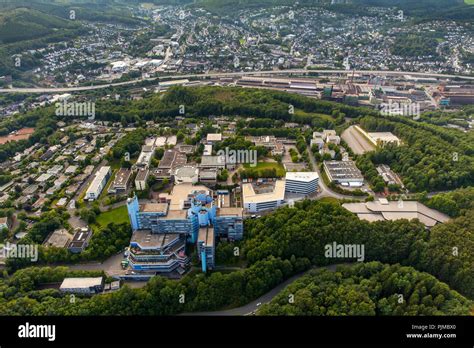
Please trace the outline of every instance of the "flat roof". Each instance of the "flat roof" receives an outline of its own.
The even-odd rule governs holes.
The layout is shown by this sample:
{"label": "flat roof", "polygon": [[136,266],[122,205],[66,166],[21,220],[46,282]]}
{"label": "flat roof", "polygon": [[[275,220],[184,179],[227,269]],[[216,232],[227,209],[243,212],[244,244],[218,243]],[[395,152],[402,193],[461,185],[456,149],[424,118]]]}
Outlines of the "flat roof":
{"label": "flat roof", "polygon": [[111,168],[110,166],[102,166],[96,173],[94,178],[87,191],[87,193],[92,192],[96,192],[101,184],[106,175],[108,174]]}
{"label": "flat roof", "polygon": [[60,287],[60,289],[81,288],[88,288],[92,287],[101,286],[102,284],[103,278],[101,277],[85,277],[81,278],[65,278],[62,283]]}
{"label": "flat roof", "polygon": [[211,194],[211,190],[203,185],[194,185],[190,183],[182,183],[174,186],[172,192],[166,198],[170,200],[170,210],[181,210],[184,202],[188,200],[188,196],[192,193],[198,191],[203,191],[207,194]]}
{"label": "flat roof", "polygon": [[120,168],[115,177],[114,180],[113,186],[122,186],[126,185],[130,178],[132,171],[126,168]]}
{"label": "flat roof", "polygon": [[165,247],[175,241],[175,240],[180,238],[180,234],[170,234],[166,233],[162,234],[155,234],[150,231],[152,230],[137,230],[133,232],[131,239],[131,243],[136,243],[140,245],[140,247],[148,249],[157,248],[161,248]]}
{"label": "flat roof", "polygon": [[353,161],[324,161],[324,165],[329,172],[331,180],[358,179],[362,182],[364,179],[362,174]]}
{"label": "flat roof", "polygon": [[169,211],[168,211],[167,215],[163,217],[161,217],[161,219],[166,220],[172,220],[176,219],[181,220],[187,220],[187,211],[185,210],[171,210]]}
{"label": "flat roof", "polygon": [[319,176],[317,172],[287,172],[286,175],[286,180],[291,180],[305,182],[311,182],[311,181],[319,179]]}
{"label": "flat roof", "polygon": [[210,133],[208,134],[207,135],[207,141],[221,141],[222,139],[222,134],[220,133]]}
{"label": "flat roof", "polygon": [[436,210],[427,207],[421,203],[414,201],[403,201],[403,205],[396,201],[372,201],[374,202],[358,203],[344,203],[342,206],[353,213],[357,214],[358,218],[369,220],[369,221],[374,220],[374,215],[379,216],[378,220],[379,220],[418,219],[424,224],[429,227],[433,226],[437,223],[443,223],[449,220],[448,216]]}
{"label": "flat roof", "polygon": [[226,156],[202,156],[201,159],[201,166],[209,166],[214,167],[223,166],[226,164],[225,157]]}
{"label": "flat roof", "polygon": [[243,199],[244,203],[260,203],[279,200],[284,200],[285,192],[285,180],[277,180],[274,187],[273,191],[264,193],[256,193],[251,183],[247,183],[242,185],[242,189]]}
{"label": "flat roof", "polygon": [[144,203],[146,204],[141,204],[139,208],[140,208],[140,212],[161,212],[165,215],[168,210],[168,204],[166,203]]}
{"label": "flat roof", "polygon": [[208,246],[213,246],[214,244],[214,228],[209,226],[205,226],[207,227],[201,227],[199,230],[198,241],[204,241],[205,245]]}
{"label": "flat roof", "polygon": [[188,165],[184,166],[177,168],[175,172],[175,176],[180,177],[190,177],[197,176],[199,172],[198,168],[194,166],[191,166]]}
{"label": "flat roof", "polygon": [[217,216],[242,216],[243,214],[243,208],[233,207],[227,207],[223,208],[219,208],[217,211]]}
{"label": "flat roof", "polygon": [[146,180],[147,176],[148,178],[149,170],[147,169],[141,169],[139,170],[138,171],[135,180],[141,181]]}
{"label": "flat roof", "polygon": [[383,142],[395,142],[399,143],[400,141],[400,139],[396,136],[390,132],[368,132],[367,134],[373,139],[376,141],[379,140]]}
{"label": "flat roof", "polygon": [[68,243],[73,237],[66,229],[60,229],[53,231],[46,241],[42,245],[48,246],[52,246],[60,248],[62,248],[66,247]]}

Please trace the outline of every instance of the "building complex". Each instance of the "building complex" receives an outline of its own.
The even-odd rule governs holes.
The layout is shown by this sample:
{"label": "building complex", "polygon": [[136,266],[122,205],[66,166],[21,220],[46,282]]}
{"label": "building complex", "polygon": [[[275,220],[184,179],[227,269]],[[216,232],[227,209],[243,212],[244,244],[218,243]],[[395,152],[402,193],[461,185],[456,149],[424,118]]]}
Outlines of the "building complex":
{"label": "building complex", "polygon": [[136,197],[129,199],[127,203],[128,212],[133,232],[129,253],[126,266],[133,272],[146,277],[158,274],[174,276],[183,274],[189,265],[190,259],[186,251],[187,245],[195,245],[203,272],[214,267],[214,252],[216,239],[226,238],[232,240],[240,240],[243,235],[243,208],[220,207],[215,202],[220,200],[219,194],[215,194],[206,186],[189,183],[182,183],[174,186],[172,193],[159,194],[159,202],[140,204]]}

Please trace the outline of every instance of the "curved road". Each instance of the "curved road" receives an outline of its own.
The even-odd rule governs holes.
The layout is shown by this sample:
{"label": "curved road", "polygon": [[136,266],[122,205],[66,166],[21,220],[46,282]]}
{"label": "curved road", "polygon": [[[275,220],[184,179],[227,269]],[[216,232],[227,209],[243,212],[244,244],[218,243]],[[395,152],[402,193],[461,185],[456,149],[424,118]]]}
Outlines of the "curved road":
{"label": "curved road", "polygon": [[366,199],[365,195],[364,197],[348,195],[341,194],[333,191],[326,185],[322,177],[321,171],[314,158],[311,148],[307,145],[308,156],[312,165],[314,169],[319,175],[319,179],[318,184],[322,192],[314,196],[308,198],[311,199],[319,199],[325,197],[330,197],[342,200],[343,199],[359,200],[362,201]]}
{"label": "curved road", "polygon": [[317,70],[295,69],[288,69],[284,70],[257,71],[249,72],[239,72],[217,73],[193,74],[188,74],[168,76],[162,76],[143,79],[142,78],[129,81],[100,85],[53,88],[18,88],[4,89],[0,88],[0,93],[58,93],[82,91],[101,89],[112,87],[131,85],[145,81],[152,81],[164,79],[182,79],[195,78],[218,77],[226,77],[250,75],[273,74],[289,74],[293,73],[298,74],[306,73],[337,74],[351,74],[355,73],[366,74],[389,75],[401,76],[408,75],[424,77],[447,78],[457,78],[469,80],[474,80],[474,76],[455,75],[434,73],[411,72],[399,71],[369,70]]}
{"label": "curved road", "polygon": [[326,269],[334,272],[339,264],[332,265],[321,267],[314,267],[307,271],[300,274],[294,276],[288,279],[271,290],[262,296],[251,302],[245,305],[240,307],[227,310],[216,311],[206,312],[201,312],[183,313],[179,315],[192,316],[241,316],[250,315],[260,307],[256,304],[264,304],[269,302],[275,297],[287,286],[296,280],[307,274],[310,270],[321,269]]}

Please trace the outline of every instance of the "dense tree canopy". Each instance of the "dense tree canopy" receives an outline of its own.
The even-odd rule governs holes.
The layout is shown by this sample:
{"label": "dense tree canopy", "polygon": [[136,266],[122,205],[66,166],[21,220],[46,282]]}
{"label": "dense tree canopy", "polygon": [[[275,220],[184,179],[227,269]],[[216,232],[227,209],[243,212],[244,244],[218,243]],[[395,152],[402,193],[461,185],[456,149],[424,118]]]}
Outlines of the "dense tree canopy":
{"label": "dense tree canopy", "polygon": [[291,284],[268,304],[262,306],[257,314],[261,315],[325,315],[330,316],[355,315],[469,315],[472,302],[452,290],[446,285],[427,273],[421,273],[410,267],[402,267],[398,265],[385,265],[378,262],[372,262],[351,266],[339,266],[335,273],[328,270],[314,270]]}

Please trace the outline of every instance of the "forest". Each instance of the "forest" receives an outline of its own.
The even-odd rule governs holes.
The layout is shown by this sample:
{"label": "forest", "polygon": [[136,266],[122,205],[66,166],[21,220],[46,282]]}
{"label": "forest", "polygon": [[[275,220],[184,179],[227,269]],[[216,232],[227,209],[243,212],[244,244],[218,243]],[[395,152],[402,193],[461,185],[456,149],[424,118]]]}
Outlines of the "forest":
{"label": "forest", "polygon": [[[353,262],[353,259],[331,259],[325,257],[324,246],[330,242],[365,244],[365,260],[412,267],[421,272],[428,272],[440,280],[438,287],[434,278],[409,270],[413,277],[404,277],[407,294],[409,290],[417,287],[431,289],[431,299],[420,299],[422,305],[407,310],[438,314],[465,313],[463,307],[467,302],[453,292],[441,290],[449,288],[472,300],[474,296],[474,257],[472,253],[474,246],[474,214],[472,209],[450,222],[434,227],[429,233],[420,222],[403,220],[370,223],[360,220],[337,203],[313,201],[296,202],[294,208],[284,207],[267,216],[246,221],[245,239],[237,244],[241,249],[240,256],[246,267],[229,273],[214,272],[207,274],[192,272],[179,281],[154,276],[143,289],[131,289],[126,286],[116,293],[80,299],[72,306],[66,297],[54,290],[39,290],[40,282],[30,280],[42,267],[26,268],[0,280],[0,314],[7,315],[22,313],[44,315],[170,315],[185,312],[215,310],[243,305],[257,298],[293,275],[303,272],[313,266],[323,266],[336,263]],[[220,254],[221,259],[230,259],[236,256],[226,255],[234,249],[228,246]],[[452,307],[459,309],[448,310],[449,305],[441,300],[440,294],[450,301],[453,297]],[[46,266],[46,272],[56,279],[55,270]],[[35,284],[25,292],[18,284],[31,284]],[[185,294],[186,301],[182,304],[178,301],[180,294]],[[390,313],[390,302],[383,306]]]}
{"label": "forest", "polygon": [[258,311],[258,315],[296,315],[331,316],[360,315],[364,316],[383,315],[413,316],[420,315],[469,315],[473,303],[457,293],[431,275],[417,271],[411,267],[405,267],[398,265],[385,265],[379,262],[371,262],[349,266],[339,266],[335,272],[324,269],[311,271],[306,275],[291,284],[269,303],[265,305]]}

